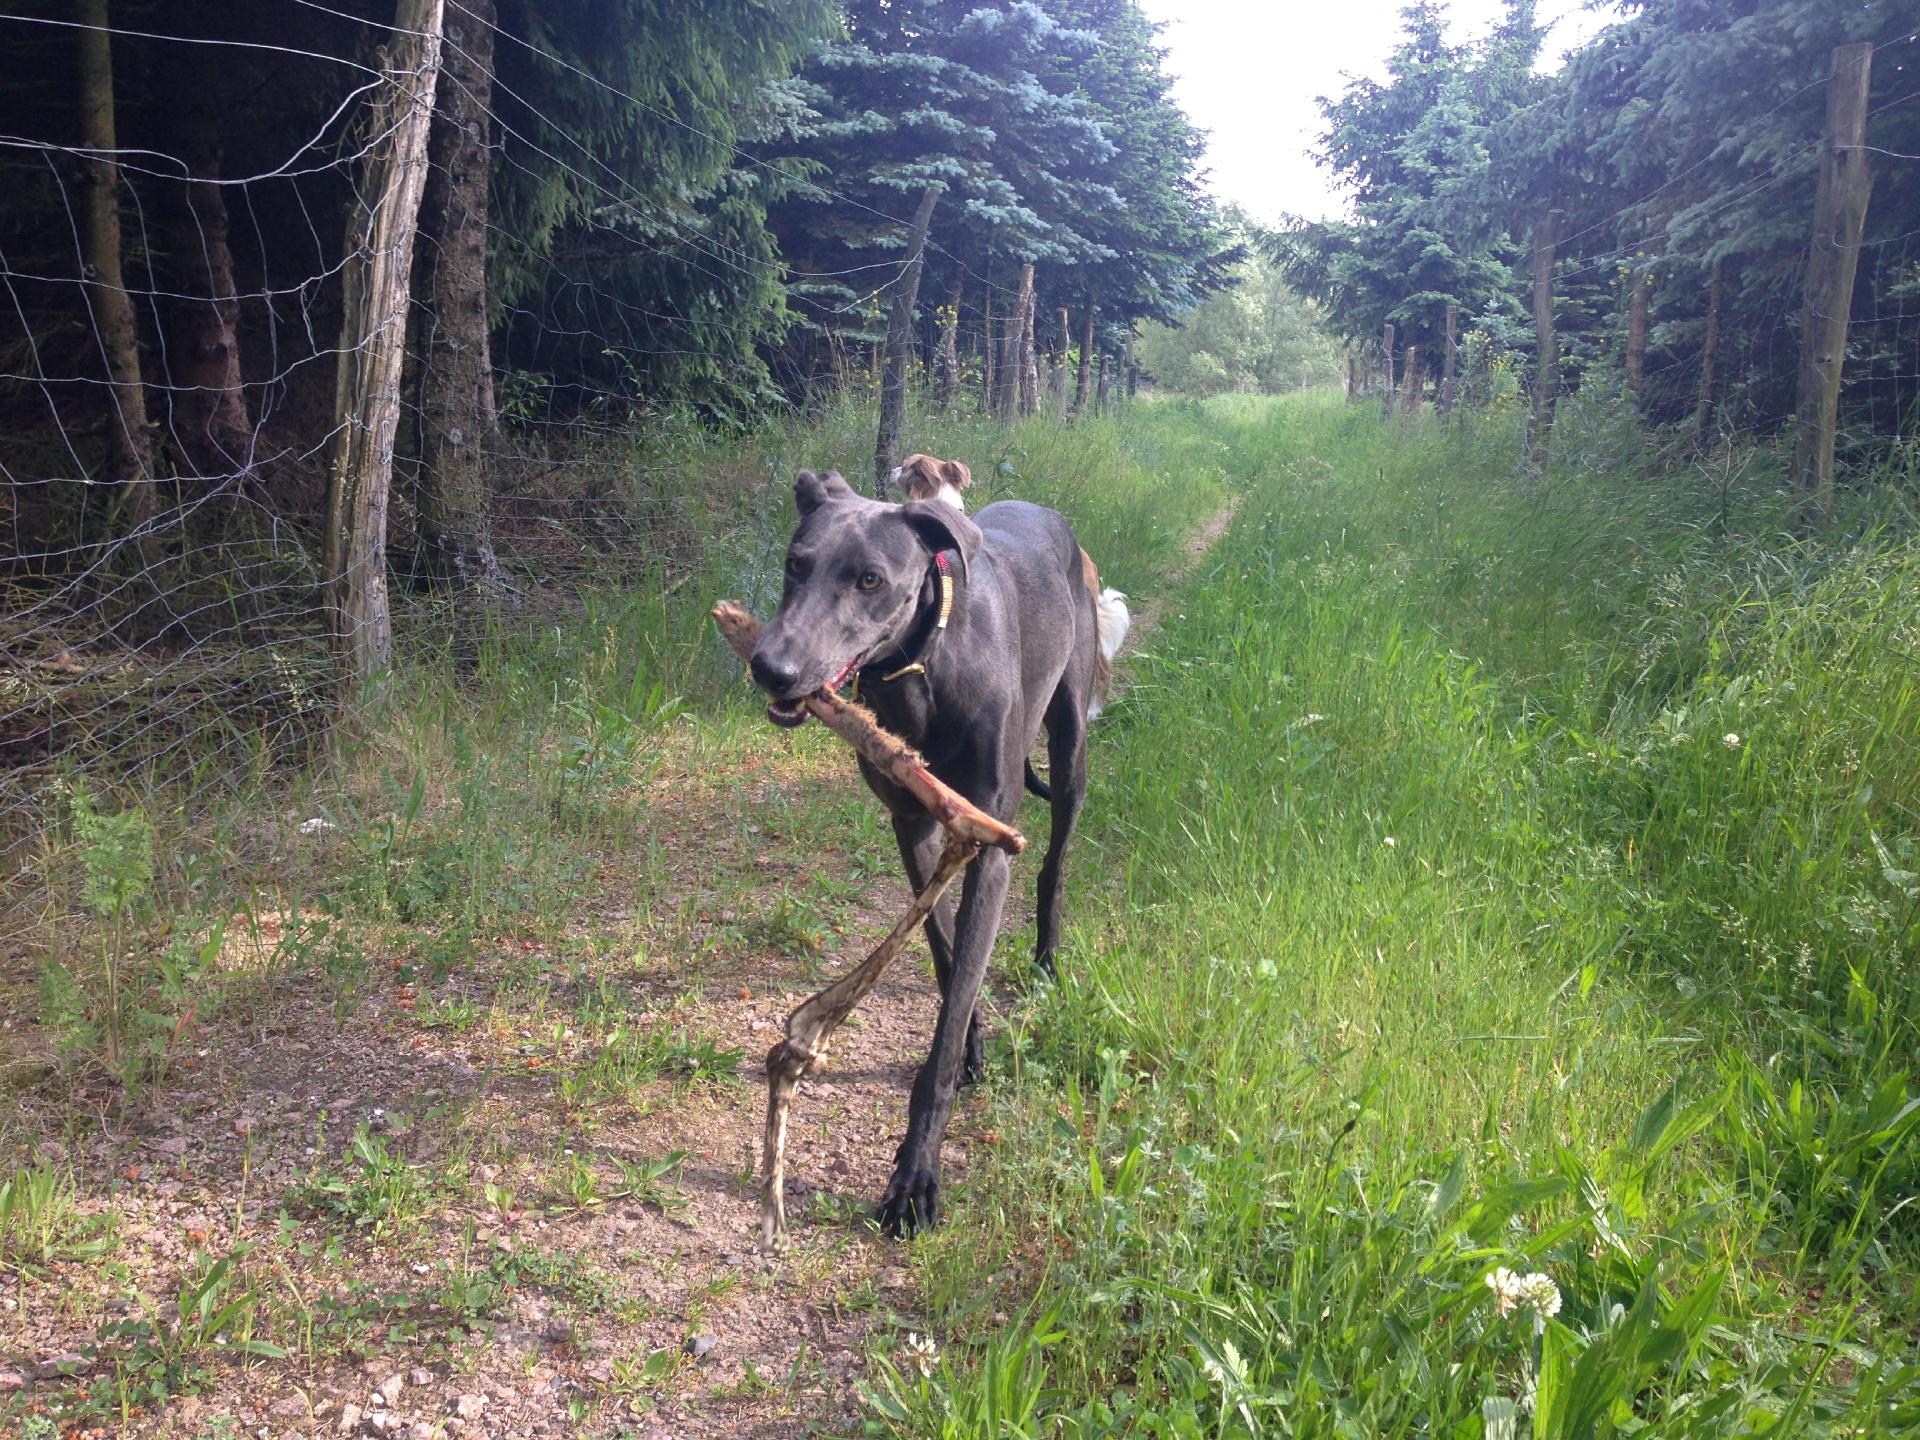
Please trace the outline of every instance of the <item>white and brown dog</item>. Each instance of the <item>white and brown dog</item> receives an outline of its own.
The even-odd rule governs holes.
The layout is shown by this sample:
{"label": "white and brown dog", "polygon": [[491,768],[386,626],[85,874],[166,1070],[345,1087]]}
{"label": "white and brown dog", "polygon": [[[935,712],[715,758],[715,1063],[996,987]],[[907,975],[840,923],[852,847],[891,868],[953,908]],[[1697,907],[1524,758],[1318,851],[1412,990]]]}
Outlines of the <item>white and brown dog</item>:
{"label": "white and brown dog", "polygon": [[[1083,548],[1081,554],[1084,583],[1095,604],[1098,645],[1096,682],[1087,715],[1090,720],[1099,715],[1110,687],[1112,665],[1131,625],[1125,594],[1111,587],[1102,589],[1096,566]],[[904,494],[907,501],[940,501],[964,512],[963,492],[971,483],[971,469],[962,462],[917,453],[907,457],[887,474],[887,483]]]}
{"label": "white and brown dog", "polygon": [[907,500],[938,500],[964,510],[962,493],[971,482],[970,468],[963,463],[915,453],[889,472],[886,483],[904,493]]}

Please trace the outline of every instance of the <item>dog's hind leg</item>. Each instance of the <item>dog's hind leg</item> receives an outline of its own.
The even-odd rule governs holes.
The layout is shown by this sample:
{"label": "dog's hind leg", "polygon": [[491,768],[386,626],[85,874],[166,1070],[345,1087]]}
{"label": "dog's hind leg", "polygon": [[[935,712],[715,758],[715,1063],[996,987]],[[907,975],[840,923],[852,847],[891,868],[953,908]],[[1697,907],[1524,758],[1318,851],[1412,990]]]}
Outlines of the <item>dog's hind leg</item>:
{"label": "dog's hind leg", "polygon": [[[936,822],[924,811],[894,816],[892,825],[909,883],[916,895],[924,889],[938,865],[945,840]],[[936,978],[943,1000],[948,993],[952,971],[954,899],[950,892],[929,915],[924,927],[935,968]],[[961,1085],[976,1084],[984,1075],[983,1039],[977,1006],[970,1020],[965,1045]]]}
{"label": "dog's hind leg", "polygon": [[1086,742],[1088,723],[1084,691],[1071,682],[1071,666],[1050,700],[1045,720],[1048,738],[1052,817],[1050,839],[1037,879],[1037,909],[1038,931],[1035,956],[1036,967],[1050,978],[1056,974],[1056,959],[1062,917],[1062,874],[1064,854],[1084,802],[1087,784]]}

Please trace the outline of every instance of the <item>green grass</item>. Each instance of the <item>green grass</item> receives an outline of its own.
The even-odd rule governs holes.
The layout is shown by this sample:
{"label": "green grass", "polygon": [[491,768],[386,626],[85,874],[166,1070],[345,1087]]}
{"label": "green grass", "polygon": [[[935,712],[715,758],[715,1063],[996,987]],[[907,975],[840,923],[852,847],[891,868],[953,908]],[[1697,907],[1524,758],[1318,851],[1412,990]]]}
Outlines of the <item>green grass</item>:
{"label": "green grass", "polygon": [[[1672,463],[1601,407],[1562,412],[1563,457],[1544,481],[1522,477],[1508,421],[1384,428],[1370,408],[1226,398],[1074,424],[924,420],[913,444],[973,463],[977,504],[1010,493],[1063,507],[1110,584],[1151,599],[1194,530],[1234,499],[1238,518],[1128,661],[1130,690],[1094,733],[1093,792],[1074,862],[1062,983],[1016,1009],[993,1069],[991,1131],[951,1193],[951,1224],[913,1249],[939,1347],[876,1371],[870,1421],[904,1435],[1684,1436],[1894,1434],[1920,1425],[1920,1116],[1913,1070],[1920,921],[1920,560],[1901,534],[1899,475],[1827,539],[1792,540],[1771,456],[1746,451]],[[864,488],[871,418],[854,405],[727,439],[660,438],[608,459],[638,509],[673,519],[639,572],[583,582],[563,607],[529,605],[449,626],[444,607],[402,614],[392,697],[323,773],[182,816],[154,806],[151,891],[89,917],[76,879],[111,867],[48,864],[47,931],[77,968],[46,1017],[80,1054],[133,1014],[155,1085],[190,1019],[228,1013],[274,985],[316,987],[344,1016],[377,986],[487,973],[497,989],[423,996],[420,1021],[459,1032],[521,1005],[530,1027],[589,1035],[552,1082],[583,1134],[601,1105],[670,1103],[674,1086],[736,1082],[742,1038],[629,1019],[630,989],[591,972],[618,959],[697,989],[709,954],[837,948],[861,879],[891,872],[883,823],[865,794],[773,785],[735,852],[827,833],[844,853],[781,881],[698,851],[654,781],[666,761],[731,778],[755,756],[840,753],[819,729],[773,737],[705,612],[720,595],[772,610],[795,468],[840,466]],[[463,1164],[420,1166],[381,1134],[320,1156],[294,1199],[338,1232],[392,1240],[464,1189]],[[0,1265],[35,1268],[92,1238],[52,1170],[0,1198]],[[144,1337],[140,1375],[201,1370],[216,1356],[190,1315],[225,1317],[232,1275],[206,1270]],[[677,1204],[671,1158],[557,1165],[538,1201],[585,1209],[615,1196]],[[489,1313],[507,1280],[466,1262],[412,1309],[465,1321]],[[1560,1310],[1501,1312],[1489,1275],[1547,1274]],[[678,870],[692,854],[727,905],[691,900]],[[625,1383],[650,1387],[672,1350],[625,1360]],[[586,954],[581,913],[616,896],[629,921],[598,923]],[[314,813],[338,827],[309,840],[291,829]],[[1006,973],[1025,978],[1025,939],[1006,946]],[[341,1312],[338,1343],[379,1317]]]}
{"label": "green grass", "polygon": [[[1374,415],[1311,402],[1188,409],[1183,422],[1219,436],[1247,493],[1237,521],[1133,662],[1134,688],[1100,731],[1063,983],[1016,1019],[994,1119],[1006,1142],[976,1157],[948,1227],[918,1252],[950,1350],[934,1376],[885,1369],[874,1405],[902,1434],[1473,1436],[1892,1434],[1920,1423],[1920,1113],[1914,1077],[1920,767],[1920,556],[1880,534],[1806,545],[1785,539],[1764,456],[1731,495],[1689,477],[1567,466],[1540,482],[1515,478],[1508,431],[1382,428]],[[1500,1266],[1550,1275],[1563,1301],[1554,1318],[1498,1314],[1486,1277]]]}

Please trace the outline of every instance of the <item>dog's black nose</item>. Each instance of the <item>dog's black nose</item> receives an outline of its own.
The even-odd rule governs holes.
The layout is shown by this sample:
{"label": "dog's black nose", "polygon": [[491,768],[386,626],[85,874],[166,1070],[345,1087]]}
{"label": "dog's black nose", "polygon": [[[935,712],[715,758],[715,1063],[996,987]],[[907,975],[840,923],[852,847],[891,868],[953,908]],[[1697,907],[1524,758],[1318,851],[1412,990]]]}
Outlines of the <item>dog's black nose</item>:
{"label": "dog's black nose", "polygon": [[776,698],[790,698],[800,682],[798,665],[758,651],[752,658],[750,669],[756,683]]}

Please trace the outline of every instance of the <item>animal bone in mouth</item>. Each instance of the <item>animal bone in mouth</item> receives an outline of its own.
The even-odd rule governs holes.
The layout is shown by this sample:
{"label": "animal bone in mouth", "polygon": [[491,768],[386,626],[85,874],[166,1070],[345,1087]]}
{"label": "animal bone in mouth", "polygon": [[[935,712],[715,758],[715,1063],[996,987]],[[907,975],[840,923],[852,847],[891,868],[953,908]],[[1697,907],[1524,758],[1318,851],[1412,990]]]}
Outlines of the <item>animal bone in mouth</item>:
{"label": "animal bone in mouth", "polygon": [[[934,874],[898,923],[853,972],[804,1001],[789,1015],[785,1038],[770,1049],[767,1059],[768,1098],[763,1144],[762,1237],[766,1247],[777,1252],[787,1248],[784,1202],[784,1163],[789,1111],[801,1077],[823,1057],[833,1031],[877,983],[960,871],[987,845],[1018,854],[1028,846],[1023,834],[986,814],[931,774],[923,758],[881,727],[870,712],[825,688],[798,701],[772,702],[768,717],[782,724],[800,724],[811,714],[848,741],[871,765],[913,795],[945,829],[947,843]],[[713,618],[732,648],[745,660],[750,659],[762,626],[748,611],[724,600],[714,607]]]}

